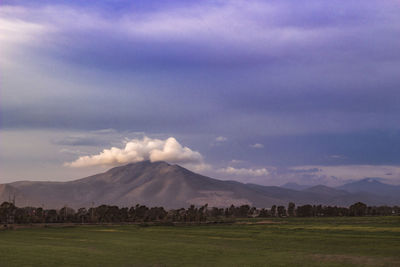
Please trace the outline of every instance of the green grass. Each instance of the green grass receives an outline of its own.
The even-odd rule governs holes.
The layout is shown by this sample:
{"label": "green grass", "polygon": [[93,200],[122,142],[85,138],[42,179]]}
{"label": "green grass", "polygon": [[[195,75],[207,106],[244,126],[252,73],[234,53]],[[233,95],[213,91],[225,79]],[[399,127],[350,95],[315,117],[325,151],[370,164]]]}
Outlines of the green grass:
{"label": "green grass", "polygon": [[400,217],[364,217],[348,218],[292,218],[267,220],[266,224],[261,224],[263,220],[253,219],[240,220],[237,224],[227,225],[160,226],[141,227],[137,225],[113,226],[82,226],[70,227],[30,228],[0,231],[0,266],[204,266],[400,266]]}

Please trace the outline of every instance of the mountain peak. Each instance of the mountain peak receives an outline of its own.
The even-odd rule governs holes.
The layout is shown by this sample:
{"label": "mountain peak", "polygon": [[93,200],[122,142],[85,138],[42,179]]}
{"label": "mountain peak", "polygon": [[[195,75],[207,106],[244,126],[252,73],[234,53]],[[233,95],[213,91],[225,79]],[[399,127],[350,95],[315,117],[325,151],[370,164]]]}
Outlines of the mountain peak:
{"label": "mountain peak", "polygon": [[170,166],[170,164],[164,161],[155,161],[153,162],[149,160],[144,160],[144,161],[128,163],[128,164],[116,167],[114,168],[123,167],[141,166]]}
{"label": "mountain peak", "polygon": [[164,161],[160,161],[152,162],[150,160],[147,160],[143,161],[131,163],[130,163],[112,168],[107,171],[107,173],[114,173],[125,170],[134,169],[153,168],[163,168],[171,166],[170,164]]}

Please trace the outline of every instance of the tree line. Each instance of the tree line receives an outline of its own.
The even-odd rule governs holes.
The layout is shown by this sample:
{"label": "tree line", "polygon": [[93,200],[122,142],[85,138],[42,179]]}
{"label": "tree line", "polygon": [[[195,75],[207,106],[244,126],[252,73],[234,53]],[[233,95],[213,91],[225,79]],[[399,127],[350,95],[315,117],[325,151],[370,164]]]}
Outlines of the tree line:
{"label": "tree line", "polygon": [[261,218],[274,217],[323,217],[346,216],[377,216],[400,215],[400,207],[396,206],[368,206],[364,203],[358,202],[348,207],[327,206],[317,205],[306,205],[296,206],[293,202],[289,203],[287,207],[282,205],[278,206],[274,205],[269,209],[264,208],[260,209],[247,205],[237,206],[232,205],[226,208],[209,207],[206,205],[199,207],[192,205],[188,208],[166,210],[162,207],[149,207],[138,204],[132,207],[120,207],[113,205],[101,205],[97,207],[89,208],[80,208],[76,210],[69,207],[64,207],[60,209],[44,209],[40,207],[17,207],[11,202],[3,202],[0,206],[0,224],[7,224],[64,223],[123,223],[158,222],[197,222],[222,221],[227,219],[257,217]]}

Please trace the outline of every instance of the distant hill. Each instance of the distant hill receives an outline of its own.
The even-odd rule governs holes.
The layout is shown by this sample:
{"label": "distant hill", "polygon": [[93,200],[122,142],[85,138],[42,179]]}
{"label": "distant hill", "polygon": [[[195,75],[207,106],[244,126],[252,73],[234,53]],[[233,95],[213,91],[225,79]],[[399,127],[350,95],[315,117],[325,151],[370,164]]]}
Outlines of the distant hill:
{"label": "distant hill", "polygon": [[341,206],[347,206],[359,201],[371,205],[391,205],[397,203],[394,199],[375,195],[376,194],[361,192],[357,192],[351,193],[344,190],[329,187],[321,185],[317,185],[306,189],[301,192],[303,192],[313,196],[313,199],[318,200],[320,204],[328,203],[326,204],[334,203]]}
{"label": "distant hill", "polygon": [[252,188],[270,196],[281,199],[285,202],[295,202],[297,205],[308,204],[335,205],[340,206],[348,206],[359,201],[372,205],[385,205],[383,204],[391,205],[397,202],[391,198],[389,199],[369,193],[350,193],[346,191],[321,185],[310,187],[303,190],[295,190],[279,187],[255,185],[256,184],[247,184]]}
{"label": "distant hill", "polygon": [[326,197],[342,197],[348,195],[349,195],[349,193],[343,190],[341,190],[337,189],[322,185],[316,185],[302,190],[303,192],[311,194],[320,194]]}
{"label": "distant hill", "polygon": [[337,188],[352,193],[357,193],[359,192],[370,193],[381,196],[395,198],[400,198],[400,186],[396,185],[391,185],[383,183],[380,178],[367,178],[354,182],[348,183]]}
{"label": "distant hill", "polygon": [[377,196],[369,192],[354,193],[322,186],[311,187],[304,190],[295,190],[273,186],[264,186],[252,184],[247,184],[231,181],[222,181],[197,174],[177,165],[171,165],[165,162],[153,162],[146,161],[113,168],[106,172],[81,179],[67,182],[39,182],[23,181],[0,185],[0,201],[7,201],[11,196],[16,195],[16,205],[44,206],[46,208],[59,208],[66,205],[74,208],[105,204],[124,206],[132,206],[138,204],[143,204],[149,206],[162,206],[166,208],[174,208],[187,207],[191,204],[198,205],[208,204],[210,206],[222,207],[247,204],[258,207],[270,207],[274,205],[285,205],[289,202],[294,202],[298,205],[307,204],[342,205],[346,206],[358,201],[364,202],[371,205],[400,203],[393,199],[389,199],[383,196]]}
{"label": "distant hill", "polygon": [[289,182],[285,184],[280,186],[281,187],[294,190],[303,190],[307,188],[311,187],[311,185],[301,185],[294,182]]}

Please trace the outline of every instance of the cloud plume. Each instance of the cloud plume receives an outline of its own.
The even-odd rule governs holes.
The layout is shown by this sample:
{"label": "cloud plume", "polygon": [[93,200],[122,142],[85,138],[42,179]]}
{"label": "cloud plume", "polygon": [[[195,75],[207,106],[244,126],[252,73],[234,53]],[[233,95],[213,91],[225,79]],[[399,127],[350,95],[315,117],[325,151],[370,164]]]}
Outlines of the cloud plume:
{"label": "cloud plume", "polygon": [[153,162],[158,161],[166,161],[172,163],[196,165],[196,164],[203,165],[203,157],[199,152],[191,150],[190,148],[182,146],[174,137],[170,137],[164,140],[158,139],[153,139],[145,136],[143,139],[133,139],[125,144],[125,148],[121,148],[113,147],[109,149],[105,149],[100,153],[96,155],[86,156],[82,156],[73,162],[65,163],[66,166],[73,167],[84,167],[100,165],[117,165],[138,162],[146,160],[149,160]]}

